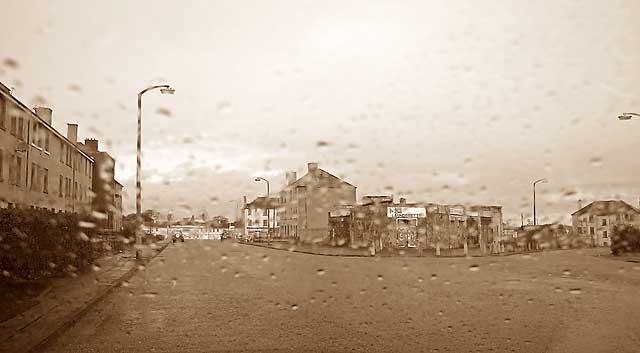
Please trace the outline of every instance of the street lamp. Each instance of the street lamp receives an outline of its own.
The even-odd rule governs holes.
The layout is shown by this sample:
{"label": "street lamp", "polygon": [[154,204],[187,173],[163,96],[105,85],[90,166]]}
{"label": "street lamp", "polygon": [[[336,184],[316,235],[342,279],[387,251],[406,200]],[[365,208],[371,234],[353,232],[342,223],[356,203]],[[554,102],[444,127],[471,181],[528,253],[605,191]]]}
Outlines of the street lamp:
{"label": "street lamp", "polygon": [[269,182],[268,180],[262,177],[257,177],[253,180],[257,182],[263,181],[266,182],[267,191],[266,204],[265,202],[267,213],[267,235],[269,245],[270,243],[270,232],[271,226],[270,227],[271,222],[270,211],[269,205],[270,203],[269,196],[270,198]]}
{"label": "street lamp", "polygon": [[[137,149],[136,151],[137,155],[136,178],[136,220],[137,224],[136,237],[136,245],[142,245],[142,226],[141,187],[141,127],[142,105],[142,98],[143,94],[151,90],[160,89],[161,93],[173,95],[176,91],[168,85],[154,85],[146,88],[138,93],[138,109],[137,132]],[[139,251],[136,251],[136,258],[140,257]]]}
{"label": "street lamp", "polygon": [[623,113],[622,115],[618,116],[618,119],[621,120],[629,120],[633,118],[634,117],[640,117],[640,114],[634,113]]}
{"label": "street lamp", "polygon": [[543,178],[544,179],[539,179],[533,182],[533,221],[534,225],[537,225],[536,210],[536,184],[541,183],[548,183],[548,180]]}

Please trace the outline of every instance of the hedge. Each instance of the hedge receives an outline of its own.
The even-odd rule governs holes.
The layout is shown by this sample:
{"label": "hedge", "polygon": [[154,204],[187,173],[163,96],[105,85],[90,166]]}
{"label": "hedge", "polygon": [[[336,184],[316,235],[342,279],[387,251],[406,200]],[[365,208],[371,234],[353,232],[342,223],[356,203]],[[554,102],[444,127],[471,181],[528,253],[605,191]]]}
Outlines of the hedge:
{"label": "hedge", "polygon": [[635,227],[622,225],[614,227],[612,237],[611,250],[613,255],[618,255],[623,252],[640,252],[640,230]]}
{"label": "hedge", "polygon": [[44,210],[28,209],[0,209],[0,276],[6,277],[30,279],[76,273],[99,257],[103,251],[102,246],[102,239],[96,236],[95,223],[86,217],[75,214],[65,213],[56,213]]}

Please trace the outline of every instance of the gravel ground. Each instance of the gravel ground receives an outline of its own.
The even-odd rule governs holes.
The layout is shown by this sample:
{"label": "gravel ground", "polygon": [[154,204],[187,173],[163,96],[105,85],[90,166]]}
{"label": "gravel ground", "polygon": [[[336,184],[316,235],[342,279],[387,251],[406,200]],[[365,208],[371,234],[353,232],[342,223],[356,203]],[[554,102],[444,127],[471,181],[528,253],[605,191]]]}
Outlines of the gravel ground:
{"label": "gravel ground", "polygon": [[282,352],[640,352],[640,265],[593,256],[593,251],[568,250],[502,257],[472,258],[343,258],[294,253],[225,242],[196,240],[171,245],[128,283],[116,291],[57,341],[47,352],[210,352],[215,351]]}

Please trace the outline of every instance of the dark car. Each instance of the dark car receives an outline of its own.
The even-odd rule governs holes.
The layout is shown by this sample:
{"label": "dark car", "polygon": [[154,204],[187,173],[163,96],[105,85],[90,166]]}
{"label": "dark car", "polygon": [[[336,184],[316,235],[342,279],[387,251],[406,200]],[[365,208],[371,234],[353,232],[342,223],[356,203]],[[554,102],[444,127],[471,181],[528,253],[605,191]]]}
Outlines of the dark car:
{"label": "dark car", "polygon": [[176,232],[178,233],[174,233],[172,237],[172,242],[174,243],[178,241],[183,242],[185,241],[184,234],[183,236],[182,232]]}

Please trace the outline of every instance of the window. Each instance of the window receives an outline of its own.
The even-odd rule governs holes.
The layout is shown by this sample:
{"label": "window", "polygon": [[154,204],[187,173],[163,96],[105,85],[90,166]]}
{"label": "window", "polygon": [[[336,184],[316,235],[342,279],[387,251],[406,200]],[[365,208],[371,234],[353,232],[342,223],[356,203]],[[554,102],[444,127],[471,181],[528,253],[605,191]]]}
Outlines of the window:
{"label": "window", "polygon": [[16,136],[17,128],[17,118],[16,116],[12,116],[11,119],[10,131],[11,135],[12,135]]}
{"label": "window", "polygon": [[6,103],[4,97],[0,95],[0,129],[4,130],[6,129],[5,125],[6,117]]}
{"label": "window", "polygon": [[35,145],[37,145],[38,126],[38,125],[39,124],[34,124],[31,138],[31,143]]}
{"label": "window", "polygon": [[36,174],[36,167],[35,163],[32,163],[31,166],[31,190],[35,190]]}
{"label": "window", "polygon": [[266,220],[263,220],[263,225],[264,227],[268,227],[268,220],[264,219]]}
{"label": "window", "polygon": [[60,143],[60,154],[59,152],[60,158],[60,162],[63,163],[64,161],[65,150],[65,146],[64,141],[61,140]]}
{"label": "window", "polygon": [[593,222],[594,218],[593,214],[592,216],[591,214],[588,219],[589,222]]}
{"label": "window", "polygon": [[621,220],[621,216],[622,215],[618,214],[616,216],[616,221],[620,221]]}
{"label": "window", "polygon": [[603,238],[608,238],[608,232],[607,231],[603,231]]}
{"label": "window", "polygon": [[604,226],[608,225],[607,224],[607,220],[606,219],[602,219],[601,221],[601,225]]}
{"label": "window", "polygon": [[73,187],[73,199],[77,199],[78,189],[78,183],[76,182],[74,182]]}
{"label": "window", "polygon": [[17,186],[19,186],[21,185],[22,175],[21,177],[22,162],[22,158],[18,156],[16,156],[16,167],[14,184]]}
{"label": "window", "polygon": [[58,196],[61,198],[63,195],[63,176],[61,175],[59,175],[59,183]]}
{"label": "window", "polygon": [[49,176],[48,172],[49,172],[47,168],[44,168],[43,171],[44,174],[43,179],[44,186],[43,187],[43,193],[48,193],[48,188]]}
{"label": "window", "polygon": [[18,120],[18,129],[17,136],[20,140],[24,141],[24,119],[23,117],[19,117]]}
{"label": "window", "polygon": [[44,146],[44,150],[48,152],[49,151],[50,143],[50,133],[48,131],[44,130],[45,140]]}
{"label": "window", "polygon": [[4,160],[3,151],[4,150],[0,149],[0,182],[4,181],[4,176],[3,178],[4,172],[3,168],[4,162]]}
{"label": "window", "polygon": [[595,233],[594,227],[590,227],[590,235],[594,235]]}

